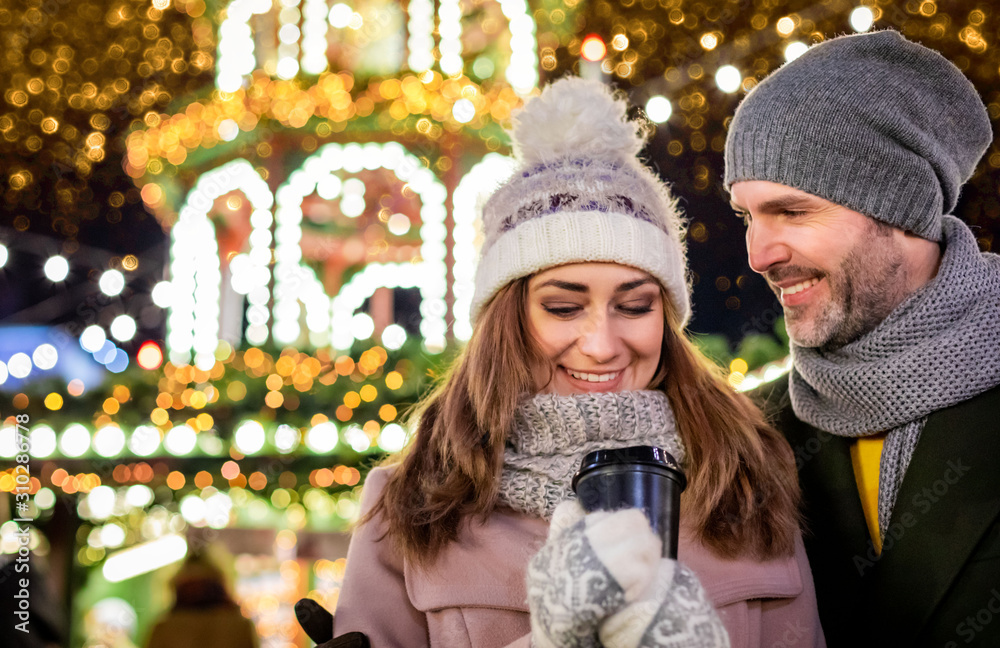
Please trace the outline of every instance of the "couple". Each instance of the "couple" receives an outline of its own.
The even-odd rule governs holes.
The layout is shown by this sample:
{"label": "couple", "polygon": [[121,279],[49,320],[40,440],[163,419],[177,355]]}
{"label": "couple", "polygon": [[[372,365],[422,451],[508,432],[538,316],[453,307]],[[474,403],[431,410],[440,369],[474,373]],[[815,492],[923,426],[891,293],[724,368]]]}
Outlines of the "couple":
{"label": "couple", "polygon": [[[641,126],[626,119],[626,105],[600,85],[569,78],[552,83],[514,118],[513,139],[519,170],[485,204],[483,257],[476,275],[475,332],[451,372],[420,409],[413,444],[392,465],[371,471],[363,495],[363,518],[353,538],[336,616],[335,634],[363,631],[375,646],[830,646],[998,645],[1000,598],[989,607],[1000,578],[1000,429],[1000,257],[980,253],[971,230],[948,213],[992,138],[987,112],[971,84],[945,58],[890,31],[827,40],[777,71],[746,96],[732,121],[726,146],[726,188],[745,223],[749,262],[779,294],[792,344],[793,372],[758,395],[769,416],[729,386],[683,335],[690,309],[681,214],[667,187],[635,159],[645,141]],[[660,445],[680,459],[687,473],[678,561],[660,557],[660,543],[639,510],[584,514],[568,485],[583,455],[595,448]]]}

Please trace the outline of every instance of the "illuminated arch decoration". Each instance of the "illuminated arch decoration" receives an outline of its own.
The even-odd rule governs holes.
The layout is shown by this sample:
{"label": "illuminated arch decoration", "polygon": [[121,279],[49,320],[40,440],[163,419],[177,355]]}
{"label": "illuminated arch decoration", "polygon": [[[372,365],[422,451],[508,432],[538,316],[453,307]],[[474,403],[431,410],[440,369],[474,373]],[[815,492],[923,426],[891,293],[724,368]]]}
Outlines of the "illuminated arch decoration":
{"label": "illuminated arch decoration", "polygon": [[[274,339],[281,344],[294,343],[302,334],[300,319],[303,303],[310,342],[316,346],[332,343],[338,348],[348,348],[355,339],[349,325],[358,306],[357,295],[367,290],[361,301],[379,287],[399,287],[411,282],[421,293],[421,334],[428,349],[437,351],[444,349],[446,330],[446,295],[447,287],[445,205],[447,191],[438,178],[399,143],[327,144],[311,155],[277,192],[275,250]],[[419,197],[421,204],[420,252],[422,260],[416,264],[369,264],[342,289],[343,299],[330,299],[325,293],[321,282],[313,270],[302,263],[302,202],[317,189],[320,182],[331,174],[345,173],[351,174],[380,168],[392,171],[397,179],[408,184]]]}
{"label": "illuminated arch decoration", "polygon": [[299,29],[298,24],[301,14],[298,8],[302,0],[280,0],[281,9],[279,13],[278,56],[275,71],[277,77],[286,80],[294,78],[298,73],[300,68],[299,59],[300,49],[299,42],[302,35]]}
{"label": "illuminated arch decoration", "polygon": [[234,190],[242,191],[252,206],[250,248],[245,267],[250,276],[247,339],[257,345],[266,339],[268,316],[267,309],[271,236],[270,231],[273,197],[266,183],[248,161],[239,159],[227,163],[200,176],[180,209],[178,219],[171,232],[171,246],[170,313],[167,320],[167,344],[173,363],[189,362],[193,351],[195,363],[202,369],[215,363],[214,353],[219,342],[221,270],[216,233],[208,216],[216,199]]}
{"label": "illuminated arch decoration", "polygon": [[[519,95],[526,96],[537,84],[539,79],[536,35],[536,25],[526,0],[499,0],[500,7],[509,24],[511,53],[505,77]],[[462,57],[461,24],[462,11],[459,0],[440,0],[438,11],[438,24],[440,60],[439,65],[442,73],[452,76],[462,74],[464,65]],[[409,63],[412,70],[420,72],[430,68],[433,62],[433,37],[429,34],[433,27],[433,21],[429,19],[432,3],[427,0],[419,0],[416,17],[413,13],[415,2],[410,3],[411,18],[409,27],[410,35],[409,45],[411,53]]]}
{"label": "illuminated arch decoration", "polygon": [[447,75],[457,75],[462,73],[464,64],[462,59],[461,24],[462,11],[458,0],[440,0],[438,12],[438,30],[440,38],[439,50],[440,54],[439,65],[442,72]]}
{"label": "illuminated arch decoration", "polygon": [[[372,263],[351,277],[332,301],[332,311],[333,315],[331,344],[337,349],[348,349],[355,340],[353,321],[355,311],[379,288],[409,288],[422,287],[425,268],[414,268],[413,264],[401,263]],[[442,350],[444,341],[442,335],[439,347],[428,342],[427,346],[436,350]],[[425,308],[422,301],[421,313],[424,317]]]}
{"label": "illuminated arch decoration", "polygon": [[[328,69],[325,54],[326,44],[328,8],[325,0],[306,0],[300,12],[301,0],[282,0],[279,15],[277,61],[273,72],[279,78],[287,80],[296,77],[300,68],[300,45],[308,50],[302,57],[302,66],[309,74],[318,74]],[[234,92],[242,86],[245,78],[255,69],[263,67],[255,53],[253,30],[250,23],[252,16],[267,13],[272,10],[272,0],[233,0],[226,9],[227,18],[220,25],[216,83],[218,89],[227,92]],[[301,18],[303,26],[301,32],[298,24]]]}
{"label": "illuminated arch decoration", "polygon": [[302,42],[302,70],[308,74],[316,75],[320,74],[328,69],[328,60],[326,55],[327,45],[328,19],[330,11],[326,0],[305,0],[303,11]]}
{"label": "illuminated arch decoration", "polygon": [[539,78],[536,36],[536,25],[526,0],[500,0],[502,13],[508,18],[511,35],[511,57],[506,73],[507,80],[517,93],[523,96],[530,92],[538,83]]}
{"label": "illuminated arch decoration", "polygon": [[[309,74],[320,74],[328,69],[326,54],[328,23],[336,18],[326,0],[282,0],[279,14],[278,57],[273,73],[279,78],[287,80],[295,77],[301,69]],[[253,31],[250,23],[253,15],[264,14],[271,10],[271,0],[233,0],[226,9],[227,17],[220,25],[216,83],[218,90],[235,93],[254,69],[263,67],[255,54]],[[511,54],[505,76],[509,84],[522,96],[528,93],[537,85],[539,77],[535,22],[526,0],[498,0],[502,12],[509,22]],[[408,4],[407,43],[409,68],[418,73],[430,70],[435,63],[434,50],[435,9],[433,0],[411,0]],[[437,29],[439,34],[440,68],[445,75],[456,76],[463,73],[461,33],[462,10],[459,0],[440,0],[437,12]]]}
{"label": "illuminated arch decoration", "polygon": [[410,69],[415,72],[421,72],[431,69],[434,62],[433,50],[434,44],[433,32],[434,28],[434,0],[410,0],[407,7],[409,18],[407,28],[408,34],[407,47],[409,52],[407,63]]}
{"label": "illuminated arch decoration", "polygon": [[453,259],[453,275],[454,319],[453,334],[459,341],[466,341],[471,337],[472,329],[470,311],[475,288],[474,279],[481,243],[478,239],[480,233],[478,206],[479,200],[489,195],[503,182],[511,176],[514,170],[514,159],[496,153],[489,153],[465,174],[455,190],[453,197],[454,238]]}
{"label": "illuminated arch decoration", "polygon": [[252,15],[266,13],[271,10],[272,4],[271,0],[233,0],[226,9],[226,18],[220,26],[217,63],[216,88],[226,92],[234,92],[242,86],[244,78],[256,68],[256,58],[254,52],[254,41],[250,21]]}

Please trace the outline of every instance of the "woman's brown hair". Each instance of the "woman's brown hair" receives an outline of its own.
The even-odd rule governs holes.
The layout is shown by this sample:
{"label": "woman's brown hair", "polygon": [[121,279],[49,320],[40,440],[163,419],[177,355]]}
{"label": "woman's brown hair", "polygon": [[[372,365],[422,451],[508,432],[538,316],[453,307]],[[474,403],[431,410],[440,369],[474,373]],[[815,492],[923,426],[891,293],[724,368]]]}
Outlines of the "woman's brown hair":
{"label": "woman's brown hair", "polygon": [[[381,498],[361,523],[380,516],[388,536],[395,541],[408,559],[426,564],[448,543],[456,540],[464,516],[485,518],[498,507],[498,490],[506,440],[519,402],[535,391],[530,368],[542,359],[528,333],[526,310],[528,277],[508,283],[484,308],[470,340],[436,388],[422,402],[415,413],[417,433],[406,450],[388,459],[386,464],[399,464],[390,476]],[[719,367],[704,357],[685,335],[664,291],[663,300],[667,318],[659,367],[650,388],[663,390],[671,403],[680,435],[687,450],[686,470],[688,486],[682,497],[682,516],[702,542],[722,555],[767,558],[791,554],[799,523],[799,490],[793,454],[785,439],[767,423],[760,411],[745,395],[733,392]]]}

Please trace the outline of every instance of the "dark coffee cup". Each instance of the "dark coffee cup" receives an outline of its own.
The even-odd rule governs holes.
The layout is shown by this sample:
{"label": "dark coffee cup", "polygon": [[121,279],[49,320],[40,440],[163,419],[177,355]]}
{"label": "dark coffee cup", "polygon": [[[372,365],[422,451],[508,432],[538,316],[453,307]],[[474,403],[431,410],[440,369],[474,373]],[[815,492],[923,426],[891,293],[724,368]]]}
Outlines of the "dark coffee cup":
{"label": "dark coffee cup", "polygon": [[672,455],[660,448],[652,446],[635,446],[626,448],[598,450],[588,453],[583,459],[580,469],[571,483],[585,511],[611,511],[627,508],[638,508],[643,510],[653,529],[663,540],[663,556],[677,559],[680,495],[686,485],[685,475]]}

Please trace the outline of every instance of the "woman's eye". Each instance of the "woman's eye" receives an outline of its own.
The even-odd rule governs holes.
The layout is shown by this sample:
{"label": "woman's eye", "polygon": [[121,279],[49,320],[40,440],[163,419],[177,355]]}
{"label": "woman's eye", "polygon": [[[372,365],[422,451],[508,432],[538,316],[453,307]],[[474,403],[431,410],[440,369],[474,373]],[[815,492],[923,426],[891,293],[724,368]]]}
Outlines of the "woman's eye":
{"label": "woman's eye", "polygon": [[573,315],[579,312],[581,308],[575,305],[547,305],[543,304],[542,307],[547,313],[560,317],[565,317]]}
{"label": "woman's eye", "polygon": [[640,316],[652,312],[653,309],[651,303],[640,302],[642,303],[631,303],[623,304],[618,307],[624,314],[631,316]]}

